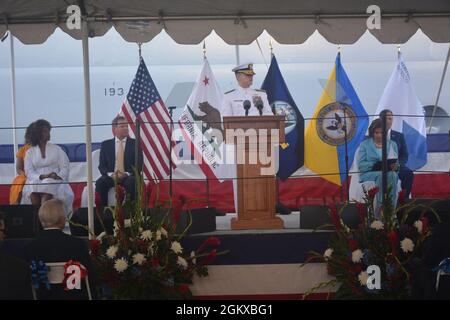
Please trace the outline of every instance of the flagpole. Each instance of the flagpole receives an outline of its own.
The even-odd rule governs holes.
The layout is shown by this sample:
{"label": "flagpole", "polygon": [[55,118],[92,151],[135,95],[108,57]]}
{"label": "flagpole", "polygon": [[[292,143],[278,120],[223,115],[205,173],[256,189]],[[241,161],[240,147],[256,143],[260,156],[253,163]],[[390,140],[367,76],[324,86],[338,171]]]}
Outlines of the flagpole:
{"label": "flagpole", "polygon": [[[209,179],[207,175],[205,175],[206,179],[206,189],[207,205],[208,209],[210,206],[210,200],[209,183]],[[204,39],[203,46],[203,59],[206,60],[206,43]],[[203,148],[202,150],[202,160],[203,158]],[[202,139],[203,141],[203,137],[202,135]]]}
{"label": "flagpole", "polygon": [[88,23],[85,19],[82,23],[83,33],[82,43],[83,53],[83,63],[84,85],[85,118],[86,151],[87,169],[87,177],[88,199],[88,227],[91,232],[89,232],[89,239],[93,239],[94,227],[93,204],[93,183],[92,160],[92,151],[91,120],[91,111],[90,88],[89,60]]}
{"label": "flagpole", "polygon": [[[135,140],[135,151],[134,149],[135,155],[135,167],[136,173],[143,174],[140,172],[138,172],[140,167],[139,162],[139,153],[140,143],[141,139],[140,138],[141,122],[139,117],[136,117],[135,124],[136,129]],[[138,43],[138,50],[139,60],[138,65],[140,65],[140,62],[142,57],[141,52],[142,54],[141,49],[142,43]],[[138,189],[139,188],[135,188],[135,199],[137,199]],[[136,180],[136,184],[138,185],[137,182]]]}
{"label": "flagpole", "polygon": [[441,92],[445,77],[449,60],[450,56],[450,44],[448,50],[446,59],[442,75],[439,87],[438,92],[433,109],[432,115],[430,120],[429,129],[429,133],[431,133],[432,124],[436,111],[439,101]]}
{"label": "flagpole", "polygon": [[14,38],[13,34],[9,31],[10,41],[10,50],[11,72],[11,96],[12,124],[13,130],[12,132],[13,136],[14,168],[16,168],[17,164],[17,160],[16,156],[18,149],[17,141],[16,122],[16,86],[15,67],[15,63],[14,42]]}
{"label": "flagpole", "polygon": [[[345,177],[346,175],[345,182],[345,187],[344,185],[345,191],[345,195],[346,201],[348,204],[350,200],[349,197],[349,163],[348,150],[348,146],[347,123],[346,118],[347,120],[347,108],[346,104],[343,103],[344,109],[343,108],[344,116],[344,128],[345,128],[344,132],[345,152]],[[338,45],[338,53],[340,56],[341,50],[341,45]]]}
{"label": "flagpole", "polygon": [[173,110],[176,109],[176,106],[169,106],[168,109],[169,109],[170,117],[170,133],[169,142],[170,146],[169,161],[169,194],[171,199],[172,199],[173,191],[172,187],[173,179],[173,171],[172,150],[172,146],[173,126],[173,118],[172,120],[173,114]]}

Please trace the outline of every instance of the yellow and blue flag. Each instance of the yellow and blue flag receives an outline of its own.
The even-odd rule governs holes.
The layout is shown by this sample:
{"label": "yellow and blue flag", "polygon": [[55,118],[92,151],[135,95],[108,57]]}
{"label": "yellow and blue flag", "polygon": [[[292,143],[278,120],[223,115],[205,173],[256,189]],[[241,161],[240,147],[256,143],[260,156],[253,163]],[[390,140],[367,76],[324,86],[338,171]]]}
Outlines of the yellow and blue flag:
{"label": "yellow and blue flag", "polygon": [[320,99],[315,110],[313,118],[309,123],[306,129],[305,136],[305,166],[325,179],[331,182],[341,186],[344,182],[346,178],[346,154],[348,161],[348,168],[351,167],[357,149],[359,145],[364,138],[369,122],[368,115],[357,95],[340,61],[340,52],[336,58],[335,65],[327,81]]}
{"label": "yellow and blue flag", "polygon": [[303,165],[304,161],[304,119],[296,105],[288,89],[280,70],[275,56],[273,54],[269,69],[261,88],[267,92],[268,101],[272,108],[274,114],[285,116],[285,142],[279,149],[279,168],[277,175],[280,179],[285,180]]}

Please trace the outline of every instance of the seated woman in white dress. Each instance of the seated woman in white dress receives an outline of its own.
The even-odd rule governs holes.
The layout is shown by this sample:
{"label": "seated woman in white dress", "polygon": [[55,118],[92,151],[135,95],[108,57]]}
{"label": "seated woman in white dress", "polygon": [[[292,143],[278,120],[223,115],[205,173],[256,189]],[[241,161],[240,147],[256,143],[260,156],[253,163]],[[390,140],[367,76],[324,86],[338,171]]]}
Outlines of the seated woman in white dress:
{"label": "seated woman in white dress", "polygon": [[25,159],[25,172],[27,176],[27,190],[30,195],[32,205],[38,205],[50,199],[55,198],[62,200],[65,204],[67,214],[71,214],[74,194],[68,182],[69,174],[69,161],[67,155],[60,147],[49,142],[51,126],[48,121],[41,119],[36,121],[31,136],[31,148],[26,152]]}

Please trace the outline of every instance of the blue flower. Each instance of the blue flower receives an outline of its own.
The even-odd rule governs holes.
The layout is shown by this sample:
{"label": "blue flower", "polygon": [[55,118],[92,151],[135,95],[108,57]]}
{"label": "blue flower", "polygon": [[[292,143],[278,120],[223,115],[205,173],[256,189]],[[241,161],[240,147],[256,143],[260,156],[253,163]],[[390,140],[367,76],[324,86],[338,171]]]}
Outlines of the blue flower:
{"label": "blue flower", "polygon": [[392,264],[386,264],[386,272],[388,276],[393,276],[395,274],[396,270],[395,266]]}
{"label": "blue flower", "polygon": [[364,250],[363,251],[363,263],[366,265],[371,265],[372,260],[374,257],[374,255],[370,250],[366,249]]}

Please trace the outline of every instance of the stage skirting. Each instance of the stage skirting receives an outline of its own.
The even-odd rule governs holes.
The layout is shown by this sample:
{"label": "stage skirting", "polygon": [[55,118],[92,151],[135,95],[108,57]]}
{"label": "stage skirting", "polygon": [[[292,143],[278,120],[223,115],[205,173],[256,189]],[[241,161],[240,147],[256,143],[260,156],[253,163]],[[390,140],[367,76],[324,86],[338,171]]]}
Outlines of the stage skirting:
{"label": "stage skirting", "polygon": [[[199,247],[202,242],[210,236],[216,236],[222,241],[218,251],[230,250],[227,254],[218,256],[214,262],[209,266],[209,276],[204,278],[195,278],[194,283],[191,287],[193,293],[197,299],[301,299],[304,293],[321,282],[331,279],[327,273],[325,264],[319,263],[310,263],[301,268],[301,265],[306,259],[310,250],[321,252],[325,251],[331,233],[326,231],[313,232],[310,230],[287,229],[274,231],[219,231],[188,236],[182,241],[183,247],[189,251]],[[14,239],[5,241],[5,249],[15,255],[21,257],[24,248],[31,239]],[[308,298],[315,299],[325,299],[336,290],[331,287],[324,287]]]}

